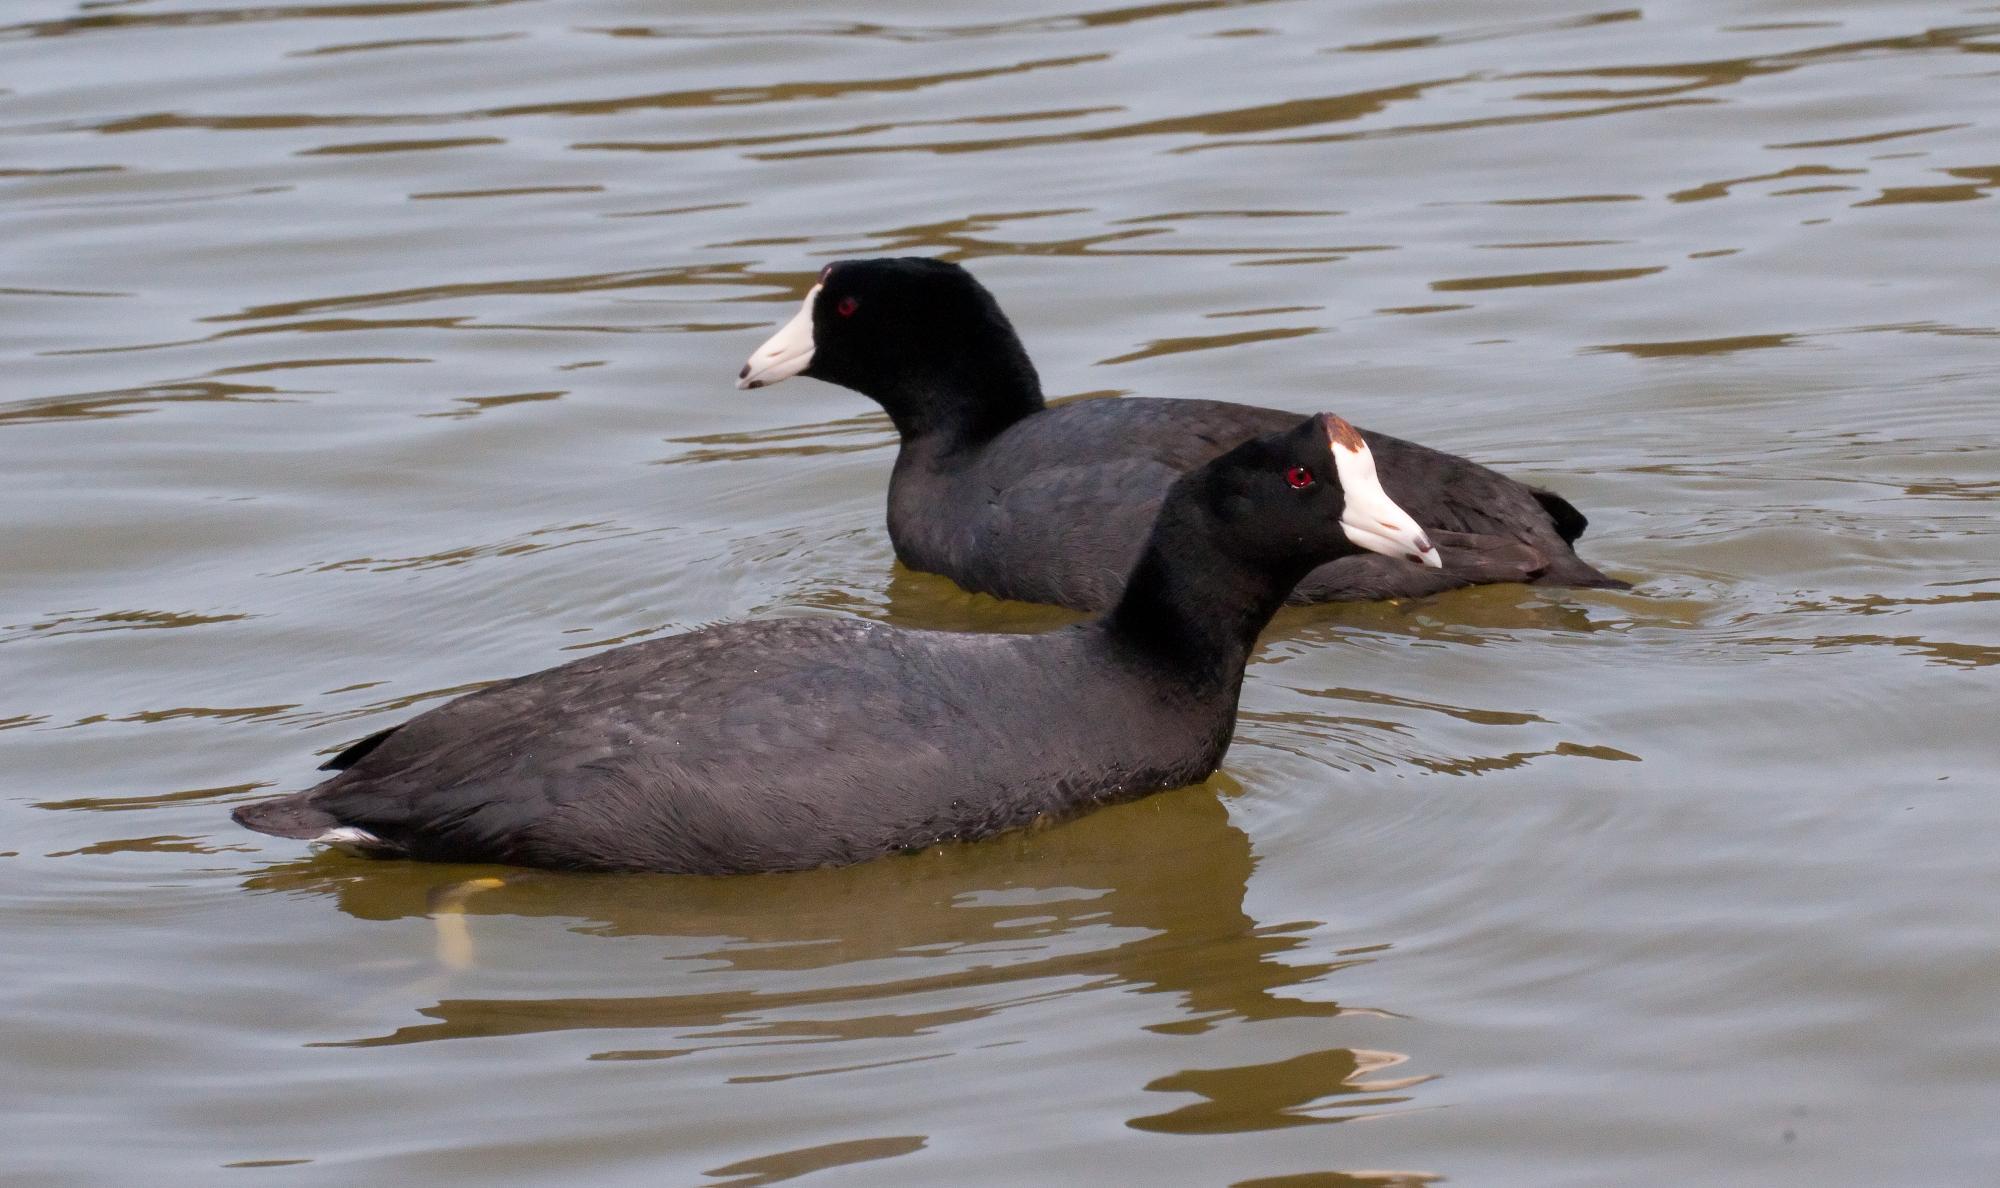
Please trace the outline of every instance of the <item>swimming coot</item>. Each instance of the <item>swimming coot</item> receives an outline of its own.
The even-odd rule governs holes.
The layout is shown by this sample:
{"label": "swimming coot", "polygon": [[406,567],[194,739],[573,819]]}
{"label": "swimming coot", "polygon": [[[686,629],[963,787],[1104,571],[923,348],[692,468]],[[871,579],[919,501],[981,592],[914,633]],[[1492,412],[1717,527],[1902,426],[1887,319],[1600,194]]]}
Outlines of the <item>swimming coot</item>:
{"label": "swimming coot", "polygon": [[[757,388],[800,374],[849,387],[885,408],[902,438],[889,492],[888,526],[897,557],[911,568],[943,574],[969,590],[1096,611],[1112,604],[1173,479],[1250,437],[1276,432],[1296,422],[1297,413],[1216,401],[1125,398],[1045,405],[1035,367],[991,294],[959,265],[923,257],[841,261],[824,268],[798,313],[754,353],[739,375],[738,388]],[[1357,556],[1331,561],[1299,584],[1293,602],[1342,601],[1418,596],[1472,584],[1525,580],[1547,585],[1625,587],[1580,559],[1571,546],[1588,522],[1568,501],[1464,459],[1364,429],[1390,496],[1421,523],[1443,551],[1441,567],[1423,567],[1394,556]]]}
{"label": "swimming coot", "polygon": [[970,839],[1200,780],[1216,767],[1231,739],[1244,664],[1257,636],[1295,583],[1322,561],[1367,549],[1425,558],[1435,553],[1419,527],[1385,495],[1366,444],[1344,421],[1325,415],[1241,445],[1173,483],[1117,604],[1103,616],[1041,635],[994,635],[908,630],[856,619],[797,618],[735,623],[612,649],[463,696],[353,745],[325,765],[339,773],[308,791],[237,807],[234,819],[252,829],[377,855],[579,869],[730,873],[839,865],[953,839]]}

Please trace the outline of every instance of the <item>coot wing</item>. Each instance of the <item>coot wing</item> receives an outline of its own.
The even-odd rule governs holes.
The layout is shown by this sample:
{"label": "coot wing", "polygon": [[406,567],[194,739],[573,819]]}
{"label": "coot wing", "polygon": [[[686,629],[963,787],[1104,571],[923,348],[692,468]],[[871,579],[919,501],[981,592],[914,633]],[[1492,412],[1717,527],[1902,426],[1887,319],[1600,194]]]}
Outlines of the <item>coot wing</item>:
{"label": "coot wing", "polygon": [[1001,597],[1066,605],[1080,609],[1099,610],[1114,603],[1143,546],[1162,501],[1180,471],[1147,458],[1126,458],[1062,466],[1043,465],[1005,486],[985,485],[983,501],[970,511],[968,529],[961,538],[962,550],[949,571],[965,586]]}
{"label": "coot wing", "polygon": [[537,864],[717,871],[817,865],[870,842],[872,818],[910,810],[884,788],[919,788],[948,770],[941,732],[979,729],[936,678],[944,659],[929,654],[937,638],[857,620],[815,618],[733,624],[623,647],[467,695],[414,718],[309,797],[316,807],[417,857]]}

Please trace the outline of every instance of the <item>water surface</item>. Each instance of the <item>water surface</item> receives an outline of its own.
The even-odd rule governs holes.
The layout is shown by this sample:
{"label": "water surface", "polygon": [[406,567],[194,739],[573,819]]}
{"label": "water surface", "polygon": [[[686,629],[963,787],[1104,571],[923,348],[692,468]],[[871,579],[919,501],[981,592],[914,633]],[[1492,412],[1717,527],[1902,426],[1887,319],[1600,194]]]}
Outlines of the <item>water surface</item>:
{"label": "water surface", "polygon": [[[8,1183],[985,1184],[1104,1182],[1313,1186],[1985,1183],[2000,1149],[2000,877],[1996,877],[2000,386],[2000,7],[1899,0],[1589,5],[1211,0],[1135,5],[420,0],[301,5],[210,0],[14,0],[0,22],[0,992]],[[894,566],[881,519],[893,435],[865,401],[811,380],[737,394],[734,371],[831,258],[887,252],[961,259],[1001,295],[1054,393],[1222,397],[1342,415],[1546,482],[1589,511],[1588,557],[1639,585],[1631,594],[1492,587],[1413,603],[1287,611],[1250,670],[1237,746],[1216,779],[1056,828],[840,871],[731,880],[535,876],[466,898],[455,964],[430,917],[476,869],[357,862],[236,830],[231,805],[306,784],[320,755],[463,690],[601,647],[725,619],[823,613],[960,629],[1041,629],[1069,616],[977,598]]]}

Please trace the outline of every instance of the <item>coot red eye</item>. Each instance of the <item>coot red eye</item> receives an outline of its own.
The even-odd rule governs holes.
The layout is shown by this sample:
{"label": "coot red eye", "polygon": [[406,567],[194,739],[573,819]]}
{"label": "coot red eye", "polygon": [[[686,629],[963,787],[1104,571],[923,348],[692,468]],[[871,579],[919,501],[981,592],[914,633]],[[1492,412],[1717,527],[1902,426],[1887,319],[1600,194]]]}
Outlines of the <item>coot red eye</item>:
{"label": "coot red eye", "polygon": [[1286,474],[1286,482],[1295,489],[1304,489],[1310,487],[1315,481],[1315,477],[1310,469],[1300,466],[1294,466]]}
{"label": "coot red eye", "polygon": [[853,315],[859,307],[859,300],[852,295],[841,297],[836,306],[836,311],[839,316],[846,317]]}

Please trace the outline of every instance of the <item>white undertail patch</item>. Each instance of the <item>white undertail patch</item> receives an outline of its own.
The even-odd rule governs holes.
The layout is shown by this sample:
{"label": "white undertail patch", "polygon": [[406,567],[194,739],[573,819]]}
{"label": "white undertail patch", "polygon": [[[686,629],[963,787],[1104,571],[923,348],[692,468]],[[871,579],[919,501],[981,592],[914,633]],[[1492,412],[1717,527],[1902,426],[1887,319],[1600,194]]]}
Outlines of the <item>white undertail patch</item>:
{"label": "white undertail patch", "polygon": [[310,840],[310,845],[332,849],[363,857],[384,847],[382,839],[365,829],[355,826],[337,826],[326,830]]}

